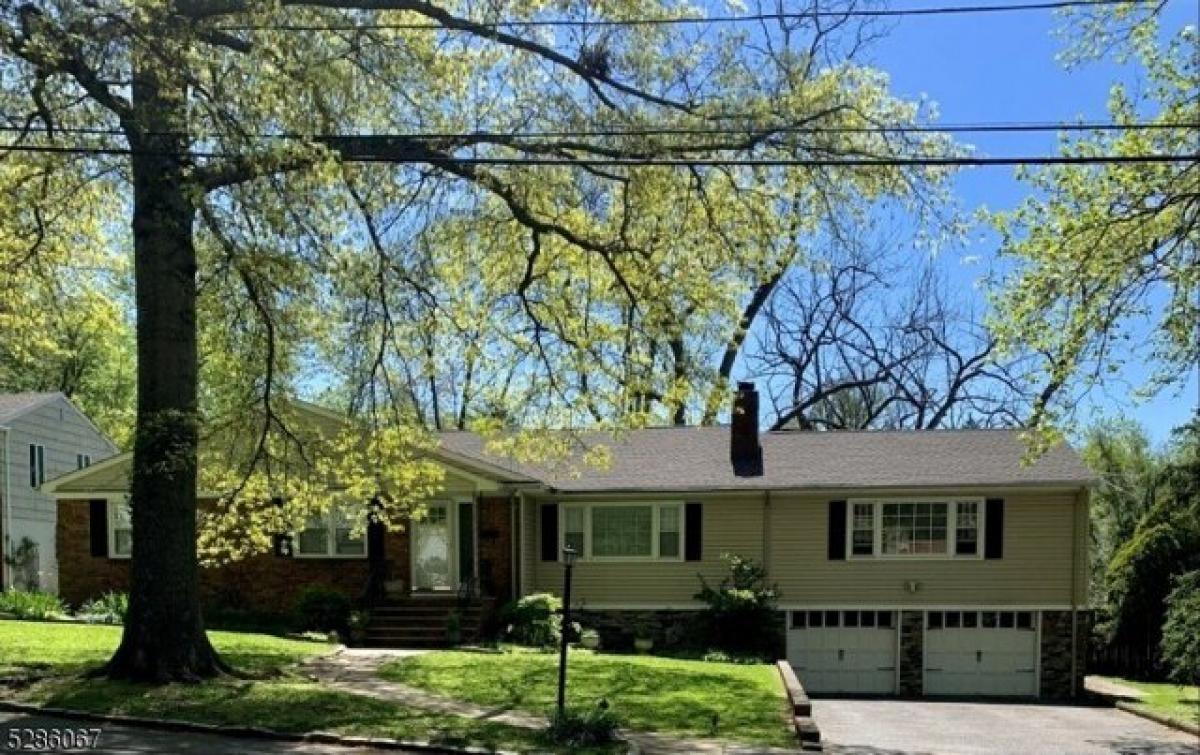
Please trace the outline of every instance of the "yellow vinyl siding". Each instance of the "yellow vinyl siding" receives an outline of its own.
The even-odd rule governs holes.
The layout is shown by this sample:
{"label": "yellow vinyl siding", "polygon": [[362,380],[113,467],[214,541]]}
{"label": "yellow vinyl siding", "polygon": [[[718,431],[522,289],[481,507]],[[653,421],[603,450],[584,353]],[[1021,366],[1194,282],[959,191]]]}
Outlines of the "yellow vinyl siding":
{"label": "yellow vinyl siding", "polygon": [[[1084,548],[1073,548],[1072,535],[1087,536],[1077,528],[1080,507],[1075,493],[998,492],[985,496],[1005,499],[1004,555],[1002,559],[907,560],[899,559],[853,559],[831,562],[827,557],[828,496],[773,495],[768,566],[771,579],[779,584],[782,605],[1069,605],[1072,601],[1072,561]],[[906,591],[905,582],[919,582],[917,592]],[[1076,595],[1082,594],[1076,573]]]}
{"label": "yellow vinyl siding", "polygon": [[[682,495],[655,497],[643,495],[627,500],[699,502],[703,504],[702,560],[695,561],[578,562],[573,579],[573,603],[585,606],[652,606],[675,607],[695,604],[693,597],[700,587],[698,575],[702,574],[712,583],[718,582],[726,572],[720,556],[724,553],[734,553],[762,560],[763,532],[763,494],[753,493],[734,496],[694,496]],[[525,520],[529,532],[533,555],[531,580],[527,592],[562,592],[563,568],[560,563],[541,561],[538,504],[552,502],[548,499],[530,499]],[[618,501],[621,497],[587,498],[571,497],[560,502],[592,501]]]}

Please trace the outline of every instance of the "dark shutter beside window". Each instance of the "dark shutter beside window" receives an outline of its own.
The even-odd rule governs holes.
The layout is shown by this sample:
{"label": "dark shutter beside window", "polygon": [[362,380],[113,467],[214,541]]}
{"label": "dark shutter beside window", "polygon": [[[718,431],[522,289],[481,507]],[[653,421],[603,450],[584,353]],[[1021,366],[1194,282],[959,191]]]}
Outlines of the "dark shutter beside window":
{"label": "dark shutter beside window", "polygon": [[985,542],[984,555],[986,559],[999,559],[1003,557],[1004,532],[1004,499],[987,499],[985,505]]}
{"label": "dark shutter beside window", "polygon": [[697,502],[685,503],[685,538],[684,553],[686,561],[698,561],[702,559],[703,524],[703,504]]}
{"label": "dark shutter beside window", "polygon": [[558,561],[558,504],[540,504],[540,555],[542,561]]}
{"label": "dark shutter beside window", "polygon": [[108,531],[107,500],[89,500],[89,528],[90,550],[91,556],[104,558],[108,556]]}
{"label": "dark shutter beside window", "polygon": [[845,560],[846,556],[846,500],[838,500],[828,502],[828,560]]}
{"label": "dark shutter beside window", "polygon": [[29,475],[30,487],[36,488],[38,484],[37,461],[37,446],[34,444],[29,444]]}

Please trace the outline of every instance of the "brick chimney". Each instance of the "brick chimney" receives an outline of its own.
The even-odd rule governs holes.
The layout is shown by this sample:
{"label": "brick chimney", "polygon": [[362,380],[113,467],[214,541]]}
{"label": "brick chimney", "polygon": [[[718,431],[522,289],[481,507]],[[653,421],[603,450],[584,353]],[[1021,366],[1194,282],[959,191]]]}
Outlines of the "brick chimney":
{"label": "brick chimney", "polygon": [[763,459],[758,430],[759,412],[759,395],[753,382],[739,382],[732,409],[731,424],[731,462],[735,475],[745,477],[763,475]]}

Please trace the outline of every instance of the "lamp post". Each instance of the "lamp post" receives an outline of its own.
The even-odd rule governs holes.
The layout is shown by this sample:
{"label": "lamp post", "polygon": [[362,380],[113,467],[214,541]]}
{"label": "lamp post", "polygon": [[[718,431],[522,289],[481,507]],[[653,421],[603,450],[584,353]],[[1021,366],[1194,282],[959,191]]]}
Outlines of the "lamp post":
{"label": "lamp post", "polygon": [[562,620],[557,699],[557,713],[561,717],[564,711],[568,645],[570,626],[571,596],[571,585],[572,571],[577,553],[572,547],[566,546],[562,551],[564,570],[563,611]]}

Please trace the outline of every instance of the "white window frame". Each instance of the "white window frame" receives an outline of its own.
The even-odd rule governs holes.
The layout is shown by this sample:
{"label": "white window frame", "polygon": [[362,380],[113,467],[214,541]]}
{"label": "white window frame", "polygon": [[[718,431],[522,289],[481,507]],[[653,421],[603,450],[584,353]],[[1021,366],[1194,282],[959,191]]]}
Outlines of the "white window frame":
{"label": "white window frame", "polygon": [[[591,562],[612,563],[681,562],[685,560],[686,534],[686,521],[684,501],[614,501],[567,503],[560,503],[558,542],[559,560],[562,561],[562,551],[565,546],[566,524],[566,509],[579,509],[583,510],[584,542],[583,552],[577,555],[578,560]],[[592,535],[592,510],[603,507],[633,507],[635,506],[650,507],[652,511],[651,552],[650,556],[593,556]],[[677,556],[660,556],[661,537],[661,509],[676,507],[678,512],[679,546]]]}
{"label": "white window frame", "polygon": [[45,482],[45,448],[43,444],[30,443],[29,447],[31,459],[31,464],[29,469],[30,481],[30,487],[36,489]]}
{"label": "white window frame", "polygon": [[132,549],[132,523],[130,511],[130,553],[118,553],[116,547],[116,535],[118,512],[121,508],[129,509],[130,503],[128,496],[120,499],[108,499],[106,508],[107,530],[108,543],[107,548],[108,557],[112,559],[130,559]]}
{"label": "white window frame", "polygon": [[292,533],[293,551],[293,558],[306,559],[362,560],[368,557],[369,543],[368,545],[365,529],[361,538],[363,545],[363,550],[361,554],[340,554],[336,552],[336,534],[338,519],[338,507],[335,505],[330,507],[323,515],[326,526],[326,550],[321,553],[305,553],[301,551],[300,538],[303,529]]}
{"label": "white window frame", "polygon": [[[848,560],[887,560],[910,561],[933,560],[980,560],[984,558],[986,501],[983,497],[960,496],[956,497],[913,497],[863,498],[847,500],[846,519],[845,553]],[[946,504],[947,510],[946,514],[947,552],[924,554],[884,554],[882,548],[882,515],[884,503],[923,503]],[[976,554],[957,554],[957,503],[974,503],[977,507],[977,527]],[[873,552],[869,555],[853,553],[853,515],[855,504],[870,504],[873,508]]]}

